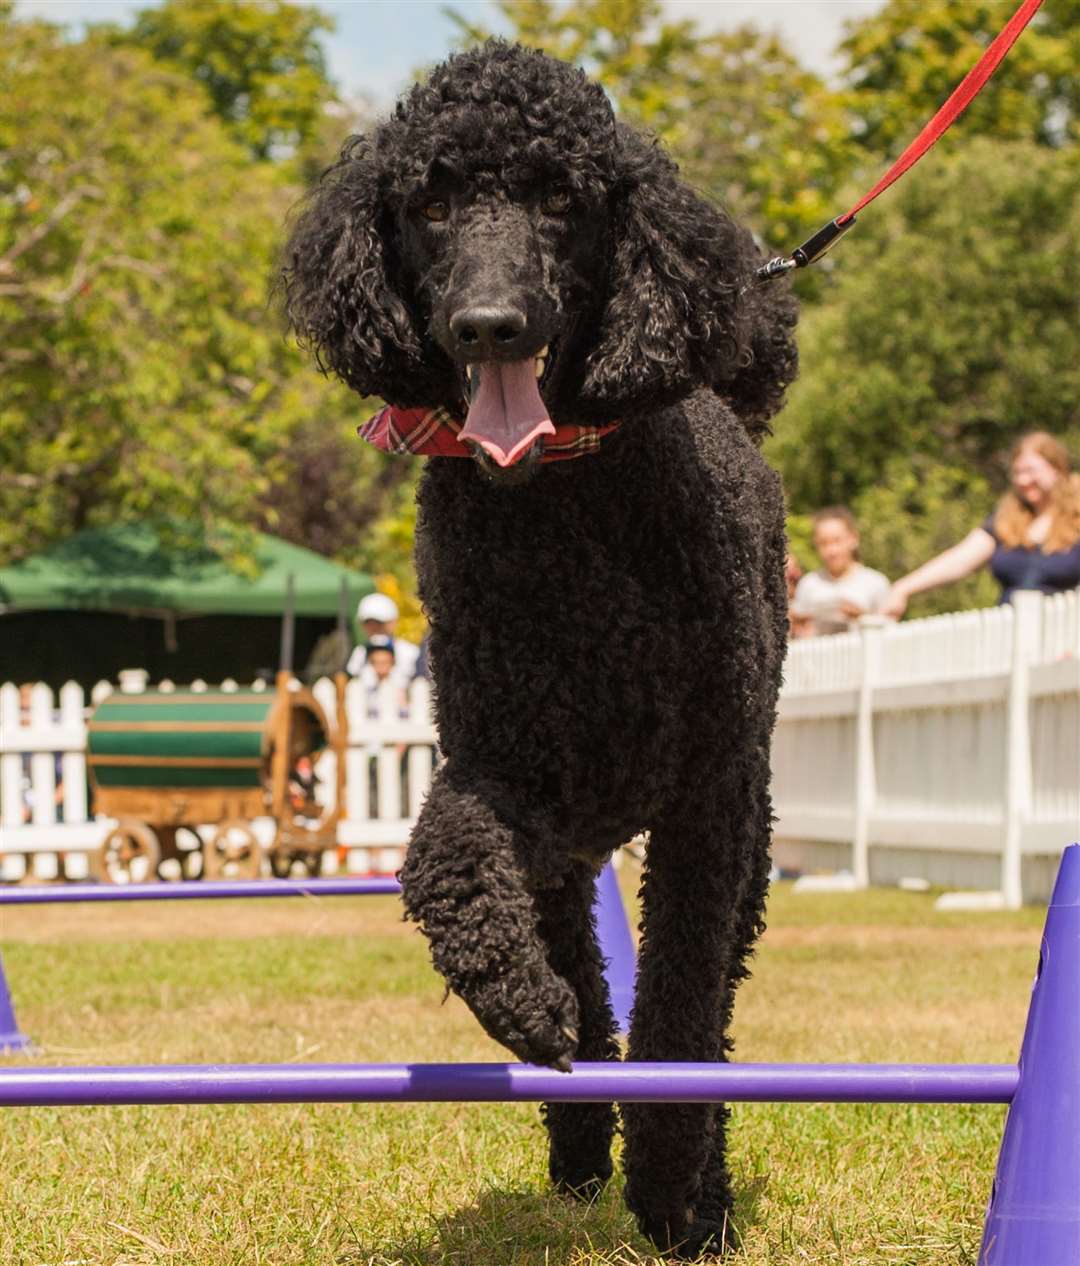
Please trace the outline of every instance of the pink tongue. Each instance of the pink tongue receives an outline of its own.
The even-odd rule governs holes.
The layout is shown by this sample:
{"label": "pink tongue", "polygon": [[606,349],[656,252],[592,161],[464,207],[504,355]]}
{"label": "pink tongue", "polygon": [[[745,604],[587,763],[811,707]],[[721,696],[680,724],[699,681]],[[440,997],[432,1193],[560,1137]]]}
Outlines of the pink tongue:
{"label": "pink tongue", "polygon": [[479,384],[473,395],[464,427],[458,438],[478,444],[501,467],[511,466],[541,435],[556,434],[537,386],[533,358],[507,363],[487,362],[478,366]]}

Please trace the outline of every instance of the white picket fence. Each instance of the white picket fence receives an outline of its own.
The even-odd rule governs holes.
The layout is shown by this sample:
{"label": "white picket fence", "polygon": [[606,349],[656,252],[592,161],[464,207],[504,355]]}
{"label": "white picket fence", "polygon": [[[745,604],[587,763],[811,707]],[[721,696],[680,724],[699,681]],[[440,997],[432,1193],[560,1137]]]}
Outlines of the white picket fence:
{"label": "white picket fence", "polygon": [[[115,688],[102,681],[93,688],[89,704],[78,684],[65,684],[56,700],[47,685],[33,685],[28,714],[20,707],[19,690],[11,683],[0,686],[0,879],[17,880],[29,870],[42,879],[57,876],[61,854],[65,874],[76,879],[88,873],[87,853],[98,849],[113,820],[89,815],[85,756],[87,711]],[[338,828],[338,843],[349,848],[349,869],[392,873],[400,864],[408,834],[431,781],[437,744],[428,683],[420,678],[412,684],[405,708],[392,686],[379,691],[373,718],[364,686],[355,678],[347,684],[345,705],[348,722],[345,815]],[[325,752],[316,765],[316,798],[332,807],[336,784],[334,753]],[[336,723],[336,692],[333,682],[323,678],[312,689],[332,724]],[[265,846],[274,836],[274,822],[267,817],[254,821],[255,834]],[[225,682],[222,690],[237,690],[236,683]]]}
{"label": "white picket fence", "polygon": [[773,750],[774,856],[779,864],[800,870],[849,870],[855,886],[915,878],[946,886],[996,892],[999,904],[1010,906],[1047,897],[1062,848],[1080,839],[1080,591],[1052,597],[1019,592],[1014,605],[896,624],[869,618],[857,632],[794,643],[789,653]]}
{"label": "white picket fence", "polygon": [[[849,870],[855,885],[914,877],[946,886],[997,891],[1009,906],[1047,897],[1061,849],[1080,838],[1080,592],[1050,598],[1020,593],[1016,605],[891,625],[866,619],[858,632],[794,643],[788,657],[773,750],[774,855],[779,865],[802,870]],[[85,873],[85,853],[99,846],[109,822],[87,817],[84,700],[81,688],[69,683],[55,701],[47,686],[33,687],[28,718],[21,716],[16,687],[0,686],[0,877],[17,879],[26,864],[41,877],[55,875],[59,851],[71,876]],[[348,741],[345,814],[338,830],[352,869],[394,871],[430,780],[437,747],[427,682],[414,682],[405,717],[393,691],[383,691],[372,719],[362,684],[353,680],[347,688]],[[319,798],[329,802],[335,786],[334,755],[324,754],[317,769]],[[324,679],[313,690],[328,715],[335,717],[335,687]],[[268,843],[274,824],[264,819],[255,830]],[[29,782],[32,820],[23,822]],[[91,701],[113,688],[99,682]]]}

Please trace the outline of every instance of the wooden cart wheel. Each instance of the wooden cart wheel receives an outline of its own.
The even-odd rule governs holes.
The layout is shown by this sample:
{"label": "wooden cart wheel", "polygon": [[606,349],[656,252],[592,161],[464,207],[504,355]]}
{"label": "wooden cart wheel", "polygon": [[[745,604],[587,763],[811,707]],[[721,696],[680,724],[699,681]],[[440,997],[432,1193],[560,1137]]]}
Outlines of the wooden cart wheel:
{"label": "wooden cart wheel", "polygon": [[241,819],[223,822],[204,851],[204,874],[207,878],[238,879],[260,877],[263,851],[249,824]]}
{"label": "wooden cart wheel", "polygon": [[160,850],[157,838],[148,825],[136,819],[121,818],[105,838],[97,858],[97,866],[102,882],[119,884],[145,882],[156,879]]}

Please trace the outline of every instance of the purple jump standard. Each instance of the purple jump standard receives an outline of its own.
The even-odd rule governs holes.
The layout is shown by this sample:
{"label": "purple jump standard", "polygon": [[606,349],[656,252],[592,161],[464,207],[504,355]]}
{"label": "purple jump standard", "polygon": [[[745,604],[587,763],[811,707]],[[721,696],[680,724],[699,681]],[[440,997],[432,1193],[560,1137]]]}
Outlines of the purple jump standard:
{"label": "purple jump standard", "polygon": [[1019,1061],[1020,1081],[1008,1115],[986,1218],[978,1266],[1074,1266],[1080,1262],[1080,844],[1065,849],[1051,896]]}
{"label": "purple jump standard", "polygon": [[29,1051],[31,1047],[29,1039],[19,1031],[3,967],[2,957],[0,957],[0,1053],[16,1051]]}
{"label": "purple jump standard", "polygon": [[750,1102],[773,1101],[790,1102],[1007,1103],[1015,1096],[1018,1070],[1012,1065],[814,1065],[694,1063],[580,1063],[568,1074],[529,1065],[496,1064],[336,1065],[258,1065],[0,1069],[0,1107],[323,1102]]}

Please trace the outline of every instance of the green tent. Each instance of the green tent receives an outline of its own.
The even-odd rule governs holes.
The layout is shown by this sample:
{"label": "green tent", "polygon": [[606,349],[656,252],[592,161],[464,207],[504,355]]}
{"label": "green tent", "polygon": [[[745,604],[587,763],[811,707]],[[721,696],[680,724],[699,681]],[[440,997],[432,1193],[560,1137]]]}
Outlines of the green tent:
{"label": "green tent", "polygon": [[110,610],[186,614],[282,615],[288,576],[293,575],[297,615],[335,617],[344,580],[351,614],[360,598],[374,589],[372,579],[303,548],[265,534],[257,534],[255,555],[258,572],[252,579],[240,576],[210,549],[182,552],[165,547],[156,531],[148,525],[125,525],[81,531],[46,552],[0,570],[0,614],[10,610]]}
{"label": "green tent", "polygon": [[0,570],[0,680],[45,680],[55,686],[70,678],[88,685],[101,678],[114,679],[121,667],[144,667],[154,679],[190,680],[197,676],[213,682],[229,675],[243,681],[277,666],[279,638],[289,576],[293,578],[296,623],[295,666],[302,669],[320,638],[333,630],[343,592],[350,621],[360,598],[375,588],[372,579],[298,546],[258,533],[254,552],[257,570],[251,578],[239,575],[214,551],[171,548],[149,524],[84,530],[39,555]]}

